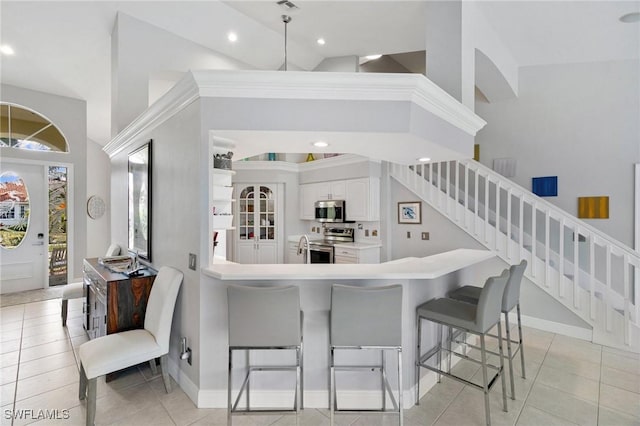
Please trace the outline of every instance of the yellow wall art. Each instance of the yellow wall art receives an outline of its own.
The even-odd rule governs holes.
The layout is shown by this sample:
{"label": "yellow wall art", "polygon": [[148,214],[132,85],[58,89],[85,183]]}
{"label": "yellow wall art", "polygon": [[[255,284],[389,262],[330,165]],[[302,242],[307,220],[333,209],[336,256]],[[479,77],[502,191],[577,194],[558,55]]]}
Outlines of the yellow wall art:
{"label": "yellow wall art", "polygon": [[595,196],[593,197],[578,197],[578,218],[591,219],[609,219],[609,196]]}

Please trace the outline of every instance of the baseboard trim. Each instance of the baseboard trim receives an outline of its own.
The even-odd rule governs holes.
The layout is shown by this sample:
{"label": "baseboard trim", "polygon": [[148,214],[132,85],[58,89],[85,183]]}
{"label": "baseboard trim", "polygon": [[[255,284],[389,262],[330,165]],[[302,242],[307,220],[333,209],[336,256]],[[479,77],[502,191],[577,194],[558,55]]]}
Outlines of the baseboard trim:
{"label": "baseboard trim", "polygon": [[169,357],[168,363],[169,375],[174,378],[174,379],[191,400],[199,407],[199,390],[198,386],[194,384],[188,376],[178,368],[178,364],[173,360]]}
{"label": "baseboard trim", "polygon": [[[522,321],[522,325],[544,331],[550,332],[591,342],[593,339],[593,330],[551,321],[529,316],[523,315],[521,317]],[[514,325],[517,324],[517,317],[516,313],[510,313],[509,318],[510,324]]]}

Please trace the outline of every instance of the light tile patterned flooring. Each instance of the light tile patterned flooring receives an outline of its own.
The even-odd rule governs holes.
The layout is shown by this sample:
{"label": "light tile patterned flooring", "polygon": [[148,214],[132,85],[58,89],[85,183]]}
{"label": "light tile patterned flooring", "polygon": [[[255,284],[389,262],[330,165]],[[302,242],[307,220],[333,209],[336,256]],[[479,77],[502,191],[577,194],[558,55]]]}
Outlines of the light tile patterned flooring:
{"label": "light tile patterned flooring", "polygon": [[[501,395],[499,383],[491,392],[491,412],[493,425],[640,425],[640,357],[636,354],[627,353],[559,335],[525,328],[526,380],[520,377],[518,361],[516,377],[516,401],[509,400],[509,412],[501,411]],[[29,409],[32,417],[40,414],[38,410],[57,410],[59,421],[41,420],[37,424],[81,425],[85,419],[84,403],[78,400],[78,376],[77,347],[87,339],[82,327],[80,300],[71,301],[68,328],[62,328],[60,318],[60,298],[1,308],[0,349],[0,371],[2,425],[20,425],[30,423],[33,419],[10,419],[10,414]],[[146,365],[129,369],[117,379],[107,384],[102,380],[98,385],[96,424],[138,425],[226,425],[226,412],[221,409],[198,409],[174,382],[173,392],[166,395],[160,376],[152,376]],[[444,378],[442,383],[435,385],[416,407],[405,411],[405,425],[484,425],[484,410],[482,393]],[[282,425],[295,424],[295,416],[234,416],[235,425]],[[396,424],[396,417],[365,415],[338,415],[337,424],[364,425]],[[305,409],[299,419],[299,425],[329,425],[327,410]],[[477,366],[462,360],[454,368],[458,374],[478,380],[481,374]]]}

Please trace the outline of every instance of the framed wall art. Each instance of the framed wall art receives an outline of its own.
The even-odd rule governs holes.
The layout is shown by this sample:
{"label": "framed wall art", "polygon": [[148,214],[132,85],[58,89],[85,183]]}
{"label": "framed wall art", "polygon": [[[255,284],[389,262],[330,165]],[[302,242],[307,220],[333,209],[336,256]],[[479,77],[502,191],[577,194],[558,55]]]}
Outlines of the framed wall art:
{"label": "framed wall art", "polygon": [[421,201],[412,201],[410,202],[398,202],[398,224],[421,224]]}

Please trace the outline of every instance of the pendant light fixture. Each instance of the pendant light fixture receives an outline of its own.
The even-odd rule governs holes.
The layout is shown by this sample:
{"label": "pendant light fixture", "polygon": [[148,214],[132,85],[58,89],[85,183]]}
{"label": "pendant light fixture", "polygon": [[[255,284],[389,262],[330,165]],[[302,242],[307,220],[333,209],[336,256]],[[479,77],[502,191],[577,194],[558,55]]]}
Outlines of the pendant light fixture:
{"label": "pendant light fixture", "polygon": [[287,71],[287,26],[292,20],[292,18],[288,15],[282,15],[281,17],[284,24],[284,71]]}

